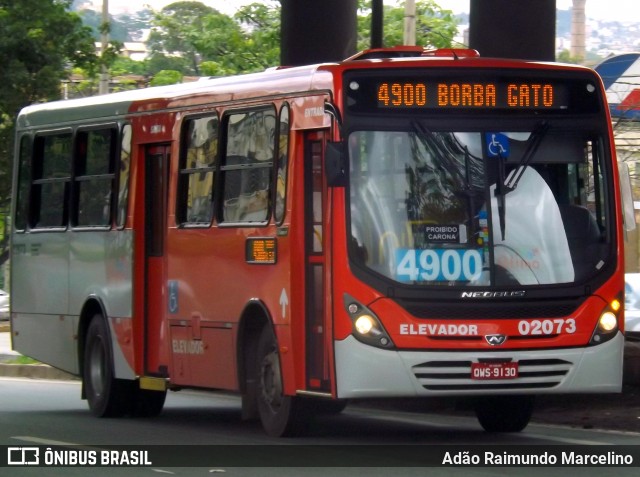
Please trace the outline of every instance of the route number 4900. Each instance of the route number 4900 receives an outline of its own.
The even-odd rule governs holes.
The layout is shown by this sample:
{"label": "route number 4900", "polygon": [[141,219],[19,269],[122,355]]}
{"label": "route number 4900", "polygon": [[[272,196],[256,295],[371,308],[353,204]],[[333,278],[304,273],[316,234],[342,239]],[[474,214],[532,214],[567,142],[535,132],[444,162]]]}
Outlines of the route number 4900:
{"label": "route number 4900", "polygon": [[397,279],[401,281],[470,281],[477,280],[482,272],[482,255],[479,250],[471,249],[426,249],[422,250],[408,249],[399,249],[396,253],[397,264],[396,271]]}

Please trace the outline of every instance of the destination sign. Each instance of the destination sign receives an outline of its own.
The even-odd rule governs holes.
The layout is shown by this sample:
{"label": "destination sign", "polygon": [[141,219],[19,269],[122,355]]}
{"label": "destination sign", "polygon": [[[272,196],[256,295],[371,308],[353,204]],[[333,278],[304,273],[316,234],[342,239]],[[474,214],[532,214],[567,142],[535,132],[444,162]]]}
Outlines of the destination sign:
{"label": "destination sign", "polygon": [[566,89],[561,85],[551,83],[535,82],[486,83],[464,82],[389,82],[385,81],[378,84],[377,89],[377,106],[383,108],[496,108],[509,109],[514,108],[529,109],[560,109],[568,107]]}
{"label": "destination sign", "polygon": [[424,68],[418,71],[396,70],[368,72],[362,71],[348,72],[345,76],[346,109],[353,113],[369,113],[394,112],[407,114],[433,113],[440,111],[468,113],[479,112],[496,112],[515,111],[521,114],[531,113],[568,114],[598,113],[604,107],[603,96],[596,78],[588,72],[582,71],[562,72],[551,70],[509,70],[501,71],[481,69],[465,69],[464,72]]}

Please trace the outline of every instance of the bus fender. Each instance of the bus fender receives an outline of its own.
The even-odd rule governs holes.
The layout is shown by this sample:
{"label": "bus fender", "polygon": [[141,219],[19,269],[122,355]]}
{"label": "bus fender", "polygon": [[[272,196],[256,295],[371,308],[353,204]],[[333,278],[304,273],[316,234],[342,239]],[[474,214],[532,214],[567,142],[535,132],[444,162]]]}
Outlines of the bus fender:
{"label": "bus fender", "polygon": [[[133,380],[137,377],[127,361],[122,351],[114,338],[114,331],[103,301],[99,296],[92,294],[87,297],[82,309],[78,326],[78,359],[79,369],[81,373],[84,368],[84,359],[86,334],[93,317],[99,314],[105,322],[109,335],[111,358],[114,369],[115,378]],[[84,380],[81,391],[83,399],[85,397]]]}
{"label": "bus fender", "polygon": [[258,415],[256,395],[256,369],[255,365],[258,341],[262,330],[265,326],[269,326],[275,332],[272,316],[264,302],[258,299],[252,299],[245,306],[240,316],[237,333],[236,358],[239,388],[242,398],[242,419],[247,420],[257,419]]}

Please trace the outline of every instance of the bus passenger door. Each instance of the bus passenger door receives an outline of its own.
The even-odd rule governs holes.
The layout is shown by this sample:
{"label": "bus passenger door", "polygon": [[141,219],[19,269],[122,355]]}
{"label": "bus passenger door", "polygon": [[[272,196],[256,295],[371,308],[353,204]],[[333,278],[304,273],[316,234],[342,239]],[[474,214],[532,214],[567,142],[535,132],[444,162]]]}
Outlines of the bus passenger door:
{"label": "bus passenger door", "polygon": [[164,376],[167,371],[168,360],[163,345],[166,340],[166,334],[163,330],[165,312],[167,308],[165,288],[165,245],[167,221],[167,203],[170,150],[169,145],[165,144],[147,146],[145,156],[145,242],[145,291],[144,317],[145,329],[145,373],[158,376]]}
{"label": "bus passenger door", "polygon": [[305,255],[305,278],[306,288],[305,292],[306,366],[306,387],[310,391],[327,393],[331,392],[329,353],[330,340],[327,334],[329,330],[326,315],[326,268],[325,256],[327,231],[325,225],[326,199],[326,187],[323,167],[325,134],[321,132],[307,133],[305,144]]}

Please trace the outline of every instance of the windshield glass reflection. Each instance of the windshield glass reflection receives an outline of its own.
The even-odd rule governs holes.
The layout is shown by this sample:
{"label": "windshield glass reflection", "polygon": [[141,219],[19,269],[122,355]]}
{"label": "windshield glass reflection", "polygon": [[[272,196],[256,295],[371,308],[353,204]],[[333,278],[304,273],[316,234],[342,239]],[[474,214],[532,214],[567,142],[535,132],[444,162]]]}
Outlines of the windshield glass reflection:
{"label": "windshield glass reflection", "polygon": [[412,131],[356,131],[349,136],[351,253],[352,259],[374,272],[399,283],[436,286],[543,285],[575,282],[589,276],[605,262],[607,250],[604,240],[607,223],[605,199],[601,194],[602,155],[593,139],[576,135],[549,134],[539,125],[528,132],[431,132],[419,124],[412,124]]}

